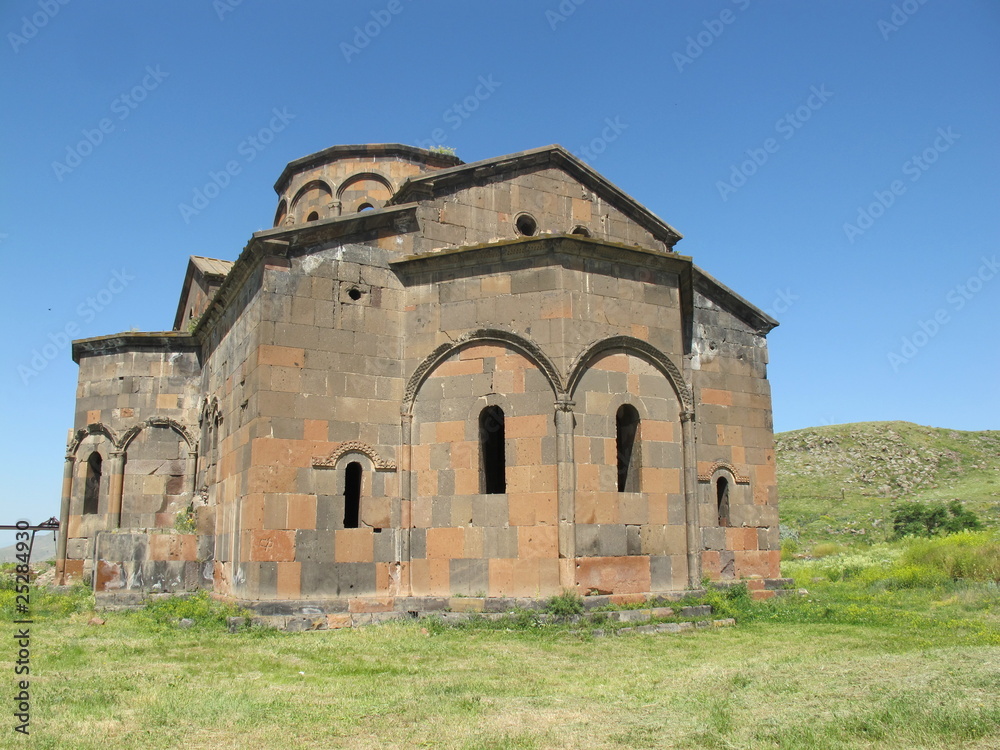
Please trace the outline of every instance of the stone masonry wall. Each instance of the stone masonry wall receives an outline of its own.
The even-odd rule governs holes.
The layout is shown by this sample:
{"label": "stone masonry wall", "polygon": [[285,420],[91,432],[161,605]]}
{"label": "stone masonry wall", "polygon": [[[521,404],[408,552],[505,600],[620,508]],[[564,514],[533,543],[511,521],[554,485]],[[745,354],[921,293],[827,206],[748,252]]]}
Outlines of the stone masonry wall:
{"label": "stone masonry wall", "polygon": [[[695,293],[695,352],[692,375],[697,407],[699,496],[704,549],[703,561],[704,572],[712,578],[758,576],[772,579],[779,575],[780,547],[770,390],[766,375],[767,354],[765,338],[703,294]],[[719,476],[725,477],[730,489],[730,518],[728,527],[719,526],[716,487]]]}

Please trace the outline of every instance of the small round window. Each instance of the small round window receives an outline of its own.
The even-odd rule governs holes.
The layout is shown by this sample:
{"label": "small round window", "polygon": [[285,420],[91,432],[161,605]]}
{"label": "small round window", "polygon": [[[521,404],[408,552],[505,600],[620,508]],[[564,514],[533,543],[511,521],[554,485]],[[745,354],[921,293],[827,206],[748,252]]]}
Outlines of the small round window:
{"label": "small round window", "polygon": [[519,234],[526,236],[532,236],[536,234],[537,230],[537,222],[530,214],[522,213],[515,218],[515,226]]}
{"label": "small round window", "polygon": [[315,221],[319,219],[319,216],[317,212],[313,211],[307,217],[306,221],[310,222]]}
{"label": "small round window", "polygon": [[353,288],[348,291],[348,295],[350,299],[356,301],[360,299],[363,293],[357,288]]}
{"label": "small round window", "polygon": [[590,237],[591,235],[590,231],[585,227],[581,225],[577,225],[572,231],[571,234],[586,237]]}

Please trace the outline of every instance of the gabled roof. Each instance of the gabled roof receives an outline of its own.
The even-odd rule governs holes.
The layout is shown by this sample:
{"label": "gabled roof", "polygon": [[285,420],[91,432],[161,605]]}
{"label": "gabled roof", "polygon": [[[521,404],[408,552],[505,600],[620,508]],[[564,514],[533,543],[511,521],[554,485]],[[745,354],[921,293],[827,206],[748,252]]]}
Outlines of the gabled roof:
{"label": "gabled roof", "polygon": [[561,169],[651,233],[670,247],[683,237],[679,232],[629,195],[559,145],[550,145],[544,147],[442,169],[408,179],[386,205],[406,203],[433,195],[438,188],[451,188],[464,184],[527,169],[550,167]]}
{"label": "gabled roof", "polygon": [[210,285],[220,285],[224,280],[234,265],[234,261],[221,260],[194,255],[190,256],[175,315],[174,330],[179,330],[184,322],[184,313],[189,296],[189,291],[197,275],[200,279],[204,279]]}

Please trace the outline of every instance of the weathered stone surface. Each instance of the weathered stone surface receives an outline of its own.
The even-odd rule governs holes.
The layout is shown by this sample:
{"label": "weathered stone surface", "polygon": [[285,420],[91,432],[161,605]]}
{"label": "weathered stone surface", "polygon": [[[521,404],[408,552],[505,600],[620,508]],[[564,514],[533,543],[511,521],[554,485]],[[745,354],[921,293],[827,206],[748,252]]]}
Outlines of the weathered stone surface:
{"label": "weathered stone surface", "polygon": [[[538,610],[564,589],[586,596],[586,609],[697,589],[703,578],[777,580],[780,554],[765,335],[775,322],[673,250],[679,233],[557,146],[466,165],[454,157],[396,144],[335,147],[290,163],[279,179],[274,228],[255,234],[235,262],[191,257],[171,333],[128,333],[73,342],[73,357],[79,364],[76,412],[66,467],[65,554],[60,566],[70,578],[94,575],[99,591],[181,592],[209,586],[216,594],[264,605],[257,613],[292,628],[342,627],[446,607],[493,615],[519,606]],[[753,589],[755,598],[784,592],[786,583],[767,583]]]}

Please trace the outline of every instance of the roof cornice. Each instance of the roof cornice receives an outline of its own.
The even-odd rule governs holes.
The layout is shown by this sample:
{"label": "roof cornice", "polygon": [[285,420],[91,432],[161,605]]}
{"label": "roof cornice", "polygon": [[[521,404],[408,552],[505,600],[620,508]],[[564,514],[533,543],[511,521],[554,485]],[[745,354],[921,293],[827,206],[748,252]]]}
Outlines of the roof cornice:
{"label": "roof cornice", "polygon": [[559,145],[550,145],[544,147],[456,166],[409,178],[387,203],[392,204],[424,199],[444,188],[451,188],[515,171],[549,167],[557,167],[574,177],[670,247],[684,237],[678,231],[632,197]]}

